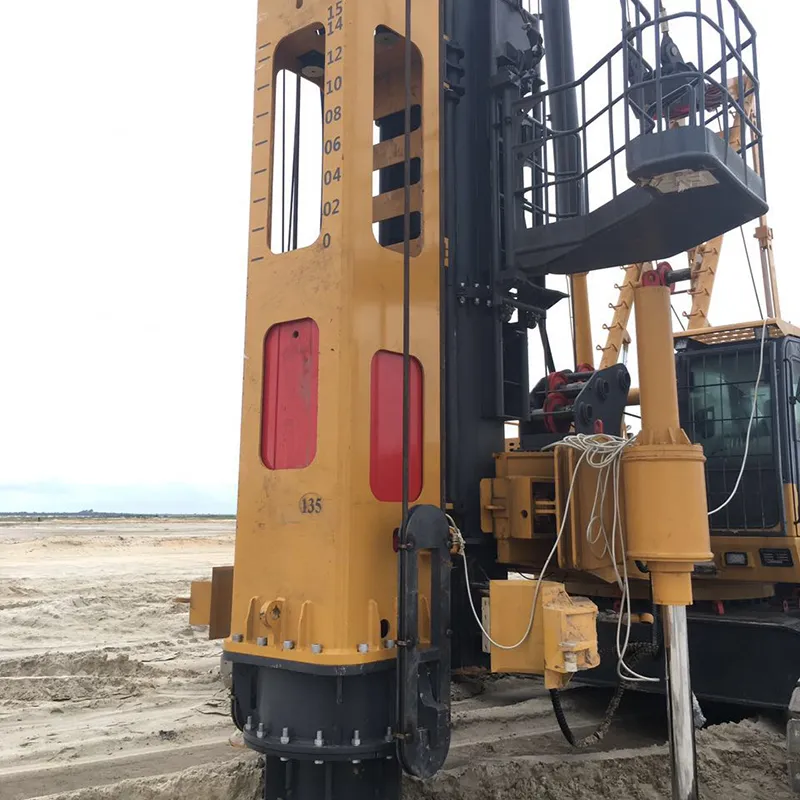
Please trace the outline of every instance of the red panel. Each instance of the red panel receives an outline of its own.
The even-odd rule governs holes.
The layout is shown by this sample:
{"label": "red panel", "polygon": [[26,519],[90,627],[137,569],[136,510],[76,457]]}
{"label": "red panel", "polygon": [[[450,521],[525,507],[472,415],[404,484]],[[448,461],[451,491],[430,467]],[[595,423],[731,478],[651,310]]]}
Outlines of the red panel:
{"label": "red panel", "polygon": [[277,324],[269,329],[265,342],[265,358],[261,455],[264,463],[270,470],[306,468],[315,458],[317,445],[319,345],[319,328],[311,318]]}
{"label": "red panel", "polygon": [[[379,350],[373,357],[371,371],[370,483],[373,494],[379,501],[398,502],[402,501],[403,411],[403,354]],[[410,363],[410,426],[409,449],[409,498],[412,502],[420,496],[422,489],[422,456],[423,434],[422,424],[423,402],[423,376],[420,362],[412,357]]]}

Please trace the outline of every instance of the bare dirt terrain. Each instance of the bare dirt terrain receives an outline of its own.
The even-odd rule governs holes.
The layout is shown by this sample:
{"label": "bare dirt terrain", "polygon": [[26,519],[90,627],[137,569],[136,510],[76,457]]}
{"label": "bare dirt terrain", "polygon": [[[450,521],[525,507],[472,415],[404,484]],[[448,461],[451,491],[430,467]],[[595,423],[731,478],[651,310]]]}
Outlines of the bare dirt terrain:
{"label": "bare dirt terrain", "polygon": [[18,524],[0,521],[0,799],[16,800],[99,783],[169,771],[232,756],[228,741],[231,731],[226,694],[218,680],[220,646],[189,626],[187,606],[174,603],[175,596],[187,594],[191,579],[208,576],[212,565],[232,563],[233,521],[120,520],[116,521],[48,520]]}
{"label": "bare dirt terrain", "polygon": [[[218,679],[220,646],[189,626],[187,607],[173,603],[176,596],[187,594],[190,580],[208,575],[211,566],[232,563],[233,522],[210,520],[0,520],[0,800],[27,800],[44,797],[77,800],[256,800],[260,795],[259,759],[239,747],[228,714],[227,696]],[[657,800],[671,796],[662,698],[628,693],[607,738],[594,750],[573,751],[562,739],[541,684],[534,680],[508,678],[461,684],[454,689],[453,744],[446,771],[425,785],[407,781],[405,799],[474,800],[588,800],[598,798]],[[779,720],[762,719],[712,727],[698,734],[703,800],[790,800]],[[578,733],[588,733],[602,714],[608,693],[578,688],[565,695],[565,709]]]}

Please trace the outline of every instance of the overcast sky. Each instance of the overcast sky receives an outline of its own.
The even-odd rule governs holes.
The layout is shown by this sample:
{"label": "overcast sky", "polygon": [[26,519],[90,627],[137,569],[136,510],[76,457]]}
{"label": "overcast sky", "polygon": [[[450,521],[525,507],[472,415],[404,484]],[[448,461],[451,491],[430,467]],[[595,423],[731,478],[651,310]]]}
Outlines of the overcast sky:
{"label": "overcast sky", "polygon": [[[135,512],[234,512],[237,474],[256,8],[255,0],[12,0],[0,0],[0,473],[0,511],[93,509]],[[768,181],[785,318],[800,320],[794,265],[796,198],[795,115],[791,109],[792,62],[800,13],[794,0],[741,0],[759,29]],[[579,72],[612,46],[618,31],[618,0],[572,0]],[[728,245],[712,312],[714,323],[755,317],[755,306],[738,235]],[[592,277],[595,340],[601,342],[618,272],[608,271]],[[570,349],[563,310],[554,324],[558,351],[566,360]]]}

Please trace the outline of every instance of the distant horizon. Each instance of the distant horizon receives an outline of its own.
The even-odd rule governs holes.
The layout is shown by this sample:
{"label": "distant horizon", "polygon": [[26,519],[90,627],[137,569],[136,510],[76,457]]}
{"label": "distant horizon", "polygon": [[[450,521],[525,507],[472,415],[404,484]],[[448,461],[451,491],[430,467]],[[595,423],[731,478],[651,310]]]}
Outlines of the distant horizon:
{"label": "distant horizon", "polygon": [[98,512],[90,509],[77,512],[51,511],[18,511],[12,512],[0,511],[0,518],[29,517],[65,517],[86,519],[91,518],[202,518],[225,519],[236,519],[236,514],[181,513],[144,513],[117,511],[109,512]]}
{"label": "distant horizon", "polygon": [[0,484],[0,515],[23,514],[39,515],[56,514],[77,514],[90,511],[95,514],[225,516],[236,516],[236,485],[167,483],[161,484],[74,484],[58,481],[41,481],[29,483]]}

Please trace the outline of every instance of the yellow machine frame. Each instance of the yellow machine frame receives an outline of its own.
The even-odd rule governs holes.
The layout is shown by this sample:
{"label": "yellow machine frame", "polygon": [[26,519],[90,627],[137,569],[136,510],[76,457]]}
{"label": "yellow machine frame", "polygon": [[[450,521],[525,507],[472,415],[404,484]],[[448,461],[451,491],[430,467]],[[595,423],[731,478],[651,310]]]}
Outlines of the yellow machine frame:
{"label": "yellow machine frame", "polygon": [[[382,647],[381,619],[395,627],[396,561],[391,535],[400,518],[399,503],[379,502],[370,489],[370,363],[377,351],[402,352],[402,256],[378,244],[371,228],[374,221],[402,214],[402,192],[373,198],[373,173],[377,166],[402,161],[402,142],[374,145],[372,120],[404,108],[401,37],[390,70],[371,79],[377,27],[403,31],[402,0],[366,3],[355,0],[305,0],[300,9],[294,0],[259,0],[243,411],[231,636],[224,645],[229,652],[326,665],[351,665],[395,658],[395,653]],[[334,204],[338,213],[324,216],[319,239],[309,247],[276,255],[269,248],[269,212],[273,186],[270,142],[274,139],[276,55],[297,31],[315,33],[322,26],[328,31],[324,94],[326,110],[346,105],[349,113],[325,123],[324,139],[338,143],[324,157],[323,172],[341,170],[341,180],[323,187],[323,204]],[[422,159],[422,186],[417,195],[422,215],[423,244],[411,262],[412,354],[421,364],[424,376],[423,487],[419,502],[439,503],[439,202],[439,76],[436,68],[424,68],[413,80],[413,101],[422,105],[421,135],[414,137]],[[274,324],[311,318],[319,325],[319,406],[317,454],[305,469],[270,470],[260,455],[265,336]],[[417,0],[414,4],[414,39],[424,65],[436,64],[440,46],[438,5]],[[316,513],[304,513],[303,497],[313,496]]]}

